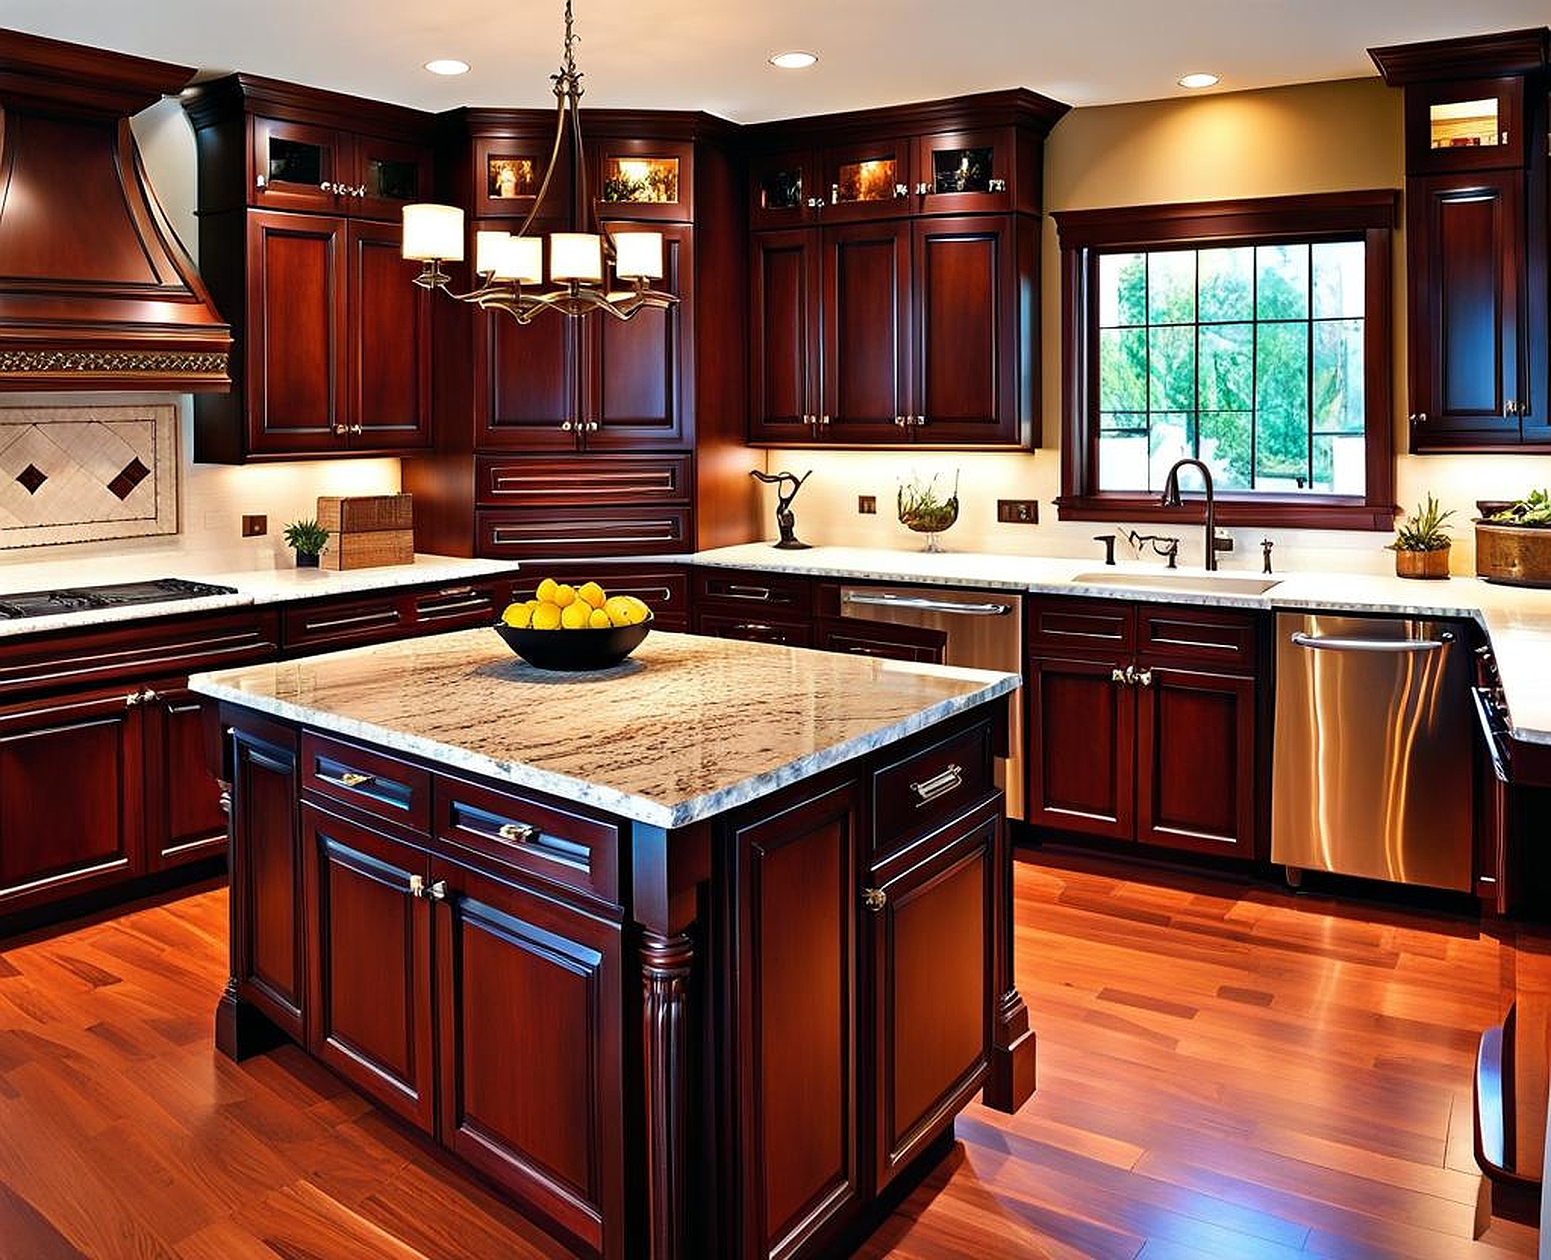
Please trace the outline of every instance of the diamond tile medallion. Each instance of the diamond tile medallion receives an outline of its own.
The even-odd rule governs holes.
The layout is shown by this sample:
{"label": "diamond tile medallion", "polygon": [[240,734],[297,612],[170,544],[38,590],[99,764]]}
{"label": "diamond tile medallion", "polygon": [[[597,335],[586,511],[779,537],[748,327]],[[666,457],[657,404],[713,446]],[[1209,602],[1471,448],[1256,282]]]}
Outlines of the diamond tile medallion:
{"label": "diamond tile medallion", "polygon": [[0,408],[0,549],[177,533],[177,409],[173,405]]}

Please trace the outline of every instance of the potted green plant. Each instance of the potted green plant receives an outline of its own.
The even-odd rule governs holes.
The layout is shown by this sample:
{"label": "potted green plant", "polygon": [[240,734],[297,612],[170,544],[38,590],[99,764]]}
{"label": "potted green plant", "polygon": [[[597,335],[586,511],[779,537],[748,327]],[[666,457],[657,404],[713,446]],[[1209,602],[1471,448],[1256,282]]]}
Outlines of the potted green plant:
{"label": "potted green plant", "polygon": [[295,551],[295,563],[298,568],[319,566],[319,557],[326,545],[330,535],[316,520],[302,520],[288,523],[283,530],[284,541]]}
{"label": "potted green plant", "polygon": [[1531,492],[1520,500],[1504,505],[1491,504],[1496,510],[1475,521],[1477,575],[1490,582],[1541,587],[1551,586],[1551,490],[1541,489]]}
{"label": "potted green plant", "polygon": [[1454,514],[1453,510],[1444,511],[1434,496],[1429,494],[1425,502],[1407,516],[1389,547],[1395,554],[1397,576],[1404,578],[1431,579],[1446,579],[1449,575],[1449,560],[1452,541],[1446,523]]}

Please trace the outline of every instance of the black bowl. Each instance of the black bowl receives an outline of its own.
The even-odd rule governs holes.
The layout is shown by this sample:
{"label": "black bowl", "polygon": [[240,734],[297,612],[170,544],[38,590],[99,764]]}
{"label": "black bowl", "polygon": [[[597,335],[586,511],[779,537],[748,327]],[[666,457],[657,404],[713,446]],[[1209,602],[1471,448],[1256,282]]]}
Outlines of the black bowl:
{"label": "black bowl", "polygon": [[649,613],[645,621],[633,625],[601,629],[545,630],[512,627],[500,621],[493,627],[515,654],[537,668],[558,671],[579,672],[606,669],[624,661],[648,635],[653,618]]}

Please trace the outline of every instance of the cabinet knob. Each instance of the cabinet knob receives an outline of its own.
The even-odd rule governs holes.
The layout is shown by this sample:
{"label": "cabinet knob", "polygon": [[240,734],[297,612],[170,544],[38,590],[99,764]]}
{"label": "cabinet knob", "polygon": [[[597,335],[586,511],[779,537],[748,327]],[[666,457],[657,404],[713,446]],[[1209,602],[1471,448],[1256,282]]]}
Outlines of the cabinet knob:
{"label": "cabinet knob", "polygon": [[560,425],[561,431],[570,432],[576,427],[571,420],[565,420]]}
{"label": "cabinet knob", "polygon": [[896,200],[910,195],[910,190],[908,185],[901,183],[896,183],[894,187],[894,196]]}
{"label": "cabinet knob", "polygon": [[1510,399],[1505,399],[1503,406],[1503,413],[1505,417],[1511,417],[1517,414],[1518,406],[1516,400]]}
{"label": "cabinet knob", "polygon": [[594,420],[588,420],[582,427],[585,432],[596,432],[600,427],[599,421]]}
{"label": "cabinet knob", "polygon": [[1416,423],[1423,424],[1427,423],[1428,419],[1428,413],[1424,412],[1418,412],[1414,419]]}
{"label": "cabinet knob", "polygon": [[1117,667],[1112,669],[1111,676],[1112,682],[1118,685],[1123,685],[1127,684],[1129,680],[1125,669]]}
{"label": "cabinet knob", "polygon": [[927,418],[923,415],[916,415],[912,421],[913,425],[917,427],[924,427],[927,423]]}
{"label": "cabinet knob", "polygon": [[333,432],[338,436],[346,436],[349,431],[348,425],[341,423],[336,423],[333,427]]}
{"label": "cabinet knob", "polygon": [[1153,683],[1153,672],[1151,667],[1147,667],[1137,673],[1134,680],[1136,684],[1144,688],[1150,688]]}
{"label": "cabinet knob", "polygon": [[424,878],[416,873],[409,876],[408,885],[408,890],[411,896],[418,898],[424,898],[426,894],[425,883]]}
{"label": "cabinet knob", "polygon": [[830,425],[831,419],[829,415],[825,414],[819,417],[818,422],[821,427],[826,427]]}
{"label": "cabinet knob", "polygon": [[887,895],[886,890],[878,888],[868,888],[863,891],[862,898],[864,907],[868,910],[875,913],[882,910],[887,903]]}
{"label": "cabinet knob", "polygon": [[148,687],[143,689],[140,695],[140,699],[142,703],[150,703],[160,699],[161,697],[160,693]]}
{"label": "cabinet knob", "polygon": [[438,880],[426,889],[426,895],[430,900],[442,901],[446,900],[448,892],[446,881]]}
{"label": "cabinet knob", "polygon": [[898,427],[905,427],[909,422],[908,417],[901,415],[896,415],[894,418],[894,424]]}
{"label": "cabinet knob", "polygon": [[328,193],[343,191],[330,181],[322,181],[319,186],[321,191]]}
{"label": "cabinet knob", "polygon": [[141,692],[137,691],[126,695],[125,702],[126,707],[133,707],[141,703],[142,697]]}
{"label": "cabinet knob", "polygon": [[931,185],[926,182],[921,182],[916,185],[916,195],[924,196],[929,195],[932,190]]}
{"label": "cabinet knob", "polygon": [[820,212],[826,203],[824,197],[812,197],[807,200],[807,208]]}
{"label": "cabinet knob", "polygon": [[1003,193],[1007,191],[1007,183],[1005,179],[989,179],[987,186],[988,191],[992,193]]}

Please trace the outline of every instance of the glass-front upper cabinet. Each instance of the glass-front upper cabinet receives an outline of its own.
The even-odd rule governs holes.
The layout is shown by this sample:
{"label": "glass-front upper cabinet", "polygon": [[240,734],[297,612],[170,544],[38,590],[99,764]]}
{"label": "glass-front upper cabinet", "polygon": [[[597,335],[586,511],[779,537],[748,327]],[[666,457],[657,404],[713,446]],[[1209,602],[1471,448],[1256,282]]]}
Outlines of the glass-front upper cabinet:
{"label": "glass-front upper cabinet", "polygon": [[1406,90],[1408,170],[1414,173],[1428,171],[1447,172],[1524,166],[1529,153],[1525,122],[1525,85],[1522,77],[1512,77],[1412,84]]}
{"label": "glass-front upper cabinet", "polygon": [[1026,152],[1020,151],[1015,129],[1007,128],[925,135],[919,140],[914,189],[923,213],[967,213],[1017,210],[1036,211],[1039,197],[1038,179],[1031,146],[1025,143]]}
{"label": "glass-front upper cabinet", "polygon": [[686,142],[660,142],[640,140],[601,140],[589,144],[588,192],[597,202],[600,212],[610,219],[693,222],[693,145]]}
{"label": "glass-front upper cabinet", "polygon": [[828,201],[821,211],[825,222],[872,219],[912,214],[917,209],[912,189],[915,141],[911,138],[898,137],[828,149],[824,155],[824,192]]}
{"label": "glass-front upper cabinet", "polygon": [[429,199],[432,195],[430,154],[427,150],[414,144],[368,136],[358,136],[353,143],[354,172],[341,195],[346,204],[346,212],[352,216],[396,220],[400,219],[403,205]]}
{"label": "glass-front upper cabinet", "polygon": [[[477,136],[473,145],[472,198],[476,217],[523,218],[530,212],[545,176],[553,146],[552,129]],[[569,140],[562,143],[546,194],[544,214],[569,218],[572,181],[572,156]]]}
{"label": "glass-front upper cabinet", "polygon": [[336,211],[342,206],[336,188],[352,182],[352,140],[347,134],[325,127],[255,116],[253,120],[253,204],[273,209]]}
{"label": "glass-front upper cabinet", "polygon": [[752,226],[758,229],[791,227],[822,220],[822,211],[827,199],[827,190],[822,185],[819,154],[809,150],[796,150],[757,156],[750,161],[750,217]]}

